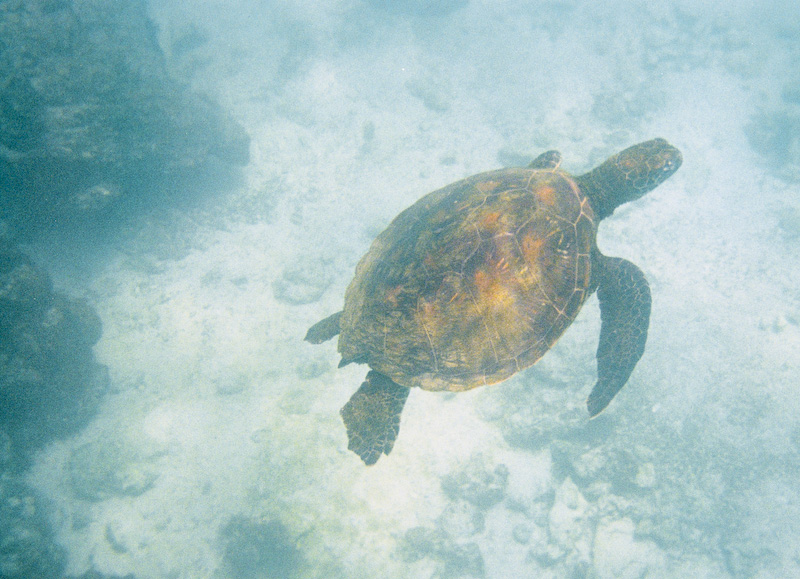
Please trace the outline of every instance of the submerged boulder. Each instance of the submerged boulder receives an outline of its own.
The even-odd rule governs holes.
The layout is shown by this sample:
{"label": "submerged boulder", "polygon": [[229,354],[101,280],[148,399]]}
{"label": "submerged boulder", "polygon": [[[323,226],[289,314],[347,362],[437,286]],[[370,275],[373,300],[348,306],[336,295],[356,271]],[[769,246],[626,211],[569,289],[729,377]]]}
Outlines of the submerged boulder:
{"label": "submerged boulder", "polygon": [[249,135],[215,103],[198,95],[169,76],[145,0],[116,3],[94,0],[75,2],[44,0],[14,0],[4,3],[0,15],[0,145],[0,211],[14,227],[74,219],[125,206],[140,207],[152,190],[162,190],[189,180],[199,183],[215,175],[220,177],[249,162]]}
{"label": "submerged boulder", "polygon": [[26,579],[36,577],[60,577],[66,562],[66,558],[62,548],[58,546],[48,525],[41,501],[31,488],[19,480],[3,474],[0,478],[0,577],[7,579]]}
{"label": "submerged boulder", "polygon": [[8,241],[0,238],[0,409],[0,430],[7,435],[15,458],[21,459],[53,438],[75,432],[93,416],[108,384],[107,369],[95,361],[92,347],[99,340],[102,330],[100,319],[90,305],[83,300],[73,299],[54,291],[48,275]]}
{"label": "submerged boulder", "polygon": [[296,545],[297,541],[280,521],[253,519],[236,514],[219,530],[219,539],[223,550],[222,562],[226,575],[234,579],[255,579],[261,577],[280,577],[288,579],[301,576],[304,564],[303,552]]}

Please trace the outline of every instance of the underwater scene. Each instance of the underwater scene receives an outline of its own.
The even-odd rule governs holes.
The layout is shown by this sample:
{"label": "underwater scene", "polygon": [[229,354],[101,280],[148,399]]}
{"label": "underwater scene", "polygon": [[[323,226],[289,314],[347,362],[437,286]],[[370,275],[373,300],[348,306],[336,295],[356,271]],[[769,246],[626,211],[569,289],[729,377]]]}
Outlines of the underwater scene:
{"label": "underwater scene", "polygon": [[1,0],[0,5],[0,577],[82,579],[535,578],[800,578],[800,21],[794,1],[422,0]]}

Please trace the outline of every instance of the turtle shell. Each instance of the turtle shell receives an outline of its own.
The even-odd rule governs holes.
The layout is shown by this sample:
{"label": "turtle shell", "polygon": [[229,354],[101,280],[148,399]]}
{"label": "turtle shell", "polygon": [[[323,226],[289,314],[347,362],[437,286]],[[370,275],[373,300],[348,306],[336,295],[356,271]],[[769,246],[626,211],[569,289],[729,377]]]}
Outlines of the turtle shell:
{"label": "turtle shell", "polygon": [[575,317],[590,291],[592,253],[595,246],[596,223],[591,206],[574,180],[563,171],[517,168],[481,173],[431,193],[401,213],[378,237],[360,263],[346,293],[338,347],[344,361],[364,362],[401,385],[432,390],[462,391],[503,380],[534,363],[554,344]]}

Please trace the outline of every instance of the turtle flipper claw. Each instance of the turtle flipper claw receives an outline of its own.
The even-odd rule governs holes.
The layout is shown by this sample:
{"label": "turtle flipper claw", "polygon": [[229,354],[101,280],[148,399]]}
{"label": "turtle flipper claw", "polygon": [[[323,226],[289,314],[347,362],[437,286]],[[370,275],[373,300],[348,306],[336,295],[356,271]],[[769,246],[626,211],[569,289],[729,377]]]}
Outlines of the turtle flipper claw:
{"label": "turtle flipper claw", "polygon": [[373,465],[384,454],[388,455],[392,449],[399,431],[400,416],[410,389],[397,384],[387,377],[375,371],[370,371],[367,375],[366,379],[341,410],[340,414],[345,424],[349,441],[348,449],[359,455],[366,465]]}

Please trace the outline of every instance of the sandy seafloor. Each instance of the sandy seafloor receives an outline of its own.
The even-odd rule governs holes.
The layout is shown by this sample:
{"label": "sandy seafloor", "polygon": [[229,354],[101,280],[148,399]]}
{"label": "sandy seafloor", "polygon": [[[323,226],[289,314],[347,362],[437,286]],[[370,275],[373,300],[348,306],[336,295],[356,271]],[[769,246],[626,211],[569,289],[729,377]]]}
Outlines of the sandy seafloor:
{"label": "sandy seafloor", "polygon": [[[252,157],[241,186],[179,211],[169,206],[136,222],[102,258],[48,264],[60,287],[88,298],[103,318],[104,333],[95,353],[109,368],[113,387],[96,419],[77,436],[50,445],[39,457],[28,478],[50,500],[58,541],[69,551],[69,574],[94,570],[143,578],[262,577],[800,577],[800,395],[800,183],[800,71],[800,17],[791,2],[674,2],[476,1],[441,15],[415,13],[411,0],[390,10],[361,0],[309,1],[206,0],[188,3],[159,0],[151,8],[172,70],[221,102],[252,136]],[[535,367],[499,385],[458,395],[411,392],[394,451],[369,469],[349,450],[339,411],[367,372],[362,365],[337,370],[336,342],[314,347],[301,341],[309,324],[339,309],[356,262],[393,216],[429,191],[474,173],[526,161],[546,149],[559,148],[568,171],[583,172],[625,146],[660,135],[683,150],[684,164],[677,174],[647,197],[621,208],[600,226],[599,248],[638,263],[651,282],[653,306],[648,348],[628,384],[599,419],[588,421],[584,401],[594,381],[599,312],[593,297],[556,347]],[[276,532],[265,539],[229,530],[242,516]],[[73,472],[78,448],[92,449],[83,474]]]}

